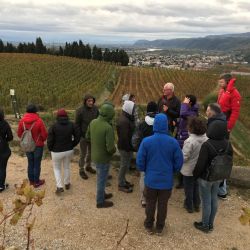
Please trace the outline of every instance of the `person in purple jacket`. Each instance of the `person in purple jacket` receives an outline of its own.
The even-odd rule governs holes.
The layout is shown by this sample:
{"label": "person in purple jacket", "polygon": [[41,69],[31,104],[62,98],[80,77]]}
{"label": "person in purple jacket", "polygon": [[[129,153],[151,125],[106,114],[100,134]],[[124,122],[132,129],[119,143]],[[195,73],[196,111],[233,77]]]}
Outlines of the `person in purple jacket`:
{"label": "person in purple jacket", "polygon": [[[198,115],[199,108],[197,103],[197,99],[196,96],[192,95],[186,95],[182,104],[181,103],[180,117],[179,124],[177,132],[177,140],[182,150],[184,143],[184,142],[189,136],[187,125],[188,123],[188,118],[191,117],[197,117]],[[178,182],[179,182],[176,187],[177,189],[182,188],[183,188],[183,178],[181,174],[182,173],[179,173],[178,178]]]}

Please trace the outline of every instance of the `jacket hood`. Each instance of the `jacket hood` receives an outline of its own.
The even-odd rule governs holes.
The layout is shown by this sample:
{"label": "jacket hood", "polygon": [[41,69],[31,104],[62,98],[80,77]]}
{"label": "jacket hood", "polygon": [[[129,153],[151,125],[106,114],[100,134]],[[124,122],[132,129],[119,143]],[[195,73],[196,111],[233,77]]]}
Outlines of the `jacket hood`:
{"label": "jacket hood", "polygon": [[199,105],[198,104],[194,104],[196,105],[191,106],[191,110],[194,112],[198,113],[199,109]]}
{"label": "jacket hood", "polygon": [[63,117],[57,117],[57,122],[61,124],[68,124],[69,120],[70,119],[66,116],[61,116]]}
{"label": "jacket hood", "polygon": [[36,113],[26,113],[23,117],[23,121],[26,123],[32,123],[38,120],[39,119],[39,115]]}
{"label": "jacket hood", "polygon": [[93,99],[94,101],[94,105],[96,100],[95,97],[89,94],[86,94],[83,99],[84,103],[84,106],[86,106],[86,101],[89,99]]}
{"label": "jacket hood", "polygon": [[207,138],[206,134],[201,135],[197,135],[192,133],[190,133],[189,138],[194,138],[195,140],[196,141],[200,143],[205,142],[203,141],[209,139]]}
{"label": "jacket hood", "polygon": [[218,140],[222,140],[226,137],[227,133],[227,122],[226,122],[219,120],[215,120],[215,121],[211,123],[208,127],[207,132],[207,136],[209,139]]}
{"label": "jacket hood", "polygon": [[122,109],[123,111],[132,116],[134,112],[134,106],[135,106],[134,102],[128,100],[124,102]]}
{"label": "jacket hood", "polygon": [[208,119],[208,124],[209,126],[212,122],[217,121],[221,121],[226,122],[227,121],[226,118],[225,114],[221,112],[221,113],[212,117]]}
{"label": "jacket hood", "polygon": [[154,122],[154,120],[155,118],[147,115],[145,118],[145,121],[147,125],[152,126],[153,126]]}
{"label": "jacket hood", "polygon": [[229,92],[230,92],[236,87],[234,87],[236,80],[235,78],[232,78],[227,85],[226,91]]}
{"label": "jacket hood", "polygon": [[168,132],[168,119],[166,115],[164,114],[157,114],[155,117],[154,121],[153,130],[154,132],[159,133],[163,133],[167,134]]}
{"label": "jacket hood", "polygon": [[105,103],[101,106],[99,111],[100,111],[99,115],[108,122],[112,121],[113,118],[115,114],[114,107],[111,103],[107,102]]}

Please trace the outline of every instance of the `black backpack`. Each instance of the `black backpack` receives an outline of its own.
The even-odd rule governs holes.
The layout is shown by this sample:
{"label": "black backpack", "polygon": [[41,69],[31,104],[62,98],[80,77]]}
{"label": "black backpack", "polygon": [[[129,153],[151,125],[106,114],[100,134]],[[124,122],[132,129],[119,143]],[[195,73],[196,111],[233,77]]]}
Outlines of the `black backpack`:
{"label": "black backpack", "polygon": [[232,169],[233,163],[233,158],[232,156],[228,154],[230,144],[229,140],[226,149],[227,150],[216,150],[214,146],[210,143],[207,140],[207,143],[213,150],[216,154],[217,155],[213,158],[211,163],[207,170],[206,176],[206,180],[211,181],[215,181],[227,179],[230,177]]}

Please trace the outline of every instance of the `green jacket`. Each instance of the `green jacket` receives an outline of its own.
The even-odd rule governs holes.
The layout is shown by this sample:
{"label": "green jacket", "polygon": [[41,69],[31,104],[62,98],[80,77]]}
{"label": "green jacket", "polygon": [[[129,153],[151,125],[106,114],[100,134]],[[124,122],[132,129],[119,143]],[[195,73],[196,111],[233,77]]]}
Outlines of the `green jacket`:
{"label": "green jacket", "polygon": [[95,163],[103,164],[108,163],[110,162],[112,155],[116,152],[115,143],[114,130],[111,123],[115,113],[113,105],[110,103],[104,103],[101,107],[99,111],[100,111],[100,113],[97,119],[92,120],[87,130],[86,135],[86,139],[91,142],[91,160]]}

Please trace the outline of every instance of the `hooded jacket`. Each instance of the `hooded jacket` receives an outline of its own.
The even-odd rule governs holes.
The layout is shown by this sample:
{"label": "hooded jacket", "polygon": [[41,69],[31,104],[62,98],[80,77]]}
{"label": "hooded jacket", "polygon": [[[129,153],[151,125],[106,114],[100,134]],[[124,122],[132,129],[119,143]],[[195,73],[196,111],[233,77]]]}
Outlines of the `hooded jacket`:
{"label": "hooded jacket", "polygon": [[235,125],[236,122],[239,116],[241,103],[241,96],[238,91],[235,87],[235,83],[236,79],[231,79],[228,84],[226,90],[222,89],[220,89],[217,102],[220,106],[222,111],[226,116],[228,122],[227,129],[231,131]]}
{"label": "hooded jacket", "polygon": [[24,125],[26,129],[29,129],[34,123],[34,125],[31,132],[32,134],[33,139],[35,142],[37,147],[43,147],[48,135],[46,128],[42,120],[37,113],[26,113],[20,121],[19,121],[17,133],[18,137],[21,138],[24,131]]}
{"label": "hooded jacket", "polygon": [[83,106],[82,106],[76,110],[75,122],[76,126],[80,129],[81,133],[81,137],[84,138],[88,127],[90,123],[92,120],[97,118],[99,113],[98,109],[94,104],[91,108],[86,105],[87,100],[89,99],[93,99],[95,105],[95,98],[91,95],[87,95],[84,97],[84,101]]}
{"label": "hooded jacket", "polygon": [[191,117],[198,116],[199,107],[196,103],[195,105],[190,107],[188,104],[184,103],[181,104],[180,116],[180,120],[178,128],[177,137],[177,139],[181,148],[182,148],[185,140],[189,137],[187,125],[188,123],[188,118]]}
{"label": "hooded jacket", "polygon": [[8,142],[13,140],[13,136],[10,125],[8,123],[4,118],[4,115],[1,111],[0,114],[0,146],[1,150],[0,152],[0,156],[4,156],[8,157],[10,154],[11,153]]}
{"label": "hooded jacket", "polygon": [[114,107],[111,103],[104,103],[100,109],[100,113],[97,119],[94,119],[90,124],[87,131],[86,136],[86,140],[91,142],[91,159],[94,163],[99,164],[106,164],[110,162],[112,155],[116,152],[115,143],[114,130],[111,123],[113,118],[115,114]]}
{"label": "hooded jacket", "polygon": [[[214,150],[209,144],[210,143],[215,148],[217,152],[221,151],[222,152],[226,152],[224,151],[228,148],[228,149],[228,154],[232,156],[233,154],[233,150],[230,142],[229,141],[225,139],[227,132],[227,126],[226,122],[222,122],[219,120],[214,120],[208,127],[207,134],[208,140],[202,144],[198,159],[193,172],[193,175],[196,179],[199,178],[206,180],[206,174],[211,163],[213,159],[217,154]],[[228,147],[228,142],[229,143],[229,147]]]}
{"label": "hooded jacket", "polygon": [[135,123],[133,114],[134,110],[134,102],[130,101],[125,101],[123,106],[122,108],[122,112],[117,122],[116,129],[117,127],[118,143],[118,148],[119,150],[123,150],[127,152],[129,152],[133,151],[133,149],[131,141],[132,137],[135,127]]}
{"label": "hooded jacket", "polygon": [[64,117],[57,117],[57,119],[56,123],[49,128],[47,143],[48,149],[53,152],[63,152],[71,150],[79,143],[80,139],[80,131],[78,127],[73,123],[68,120],[70,119],[66,116]]}
{"label": "hooded jacket", "polygon": [[154,135],[144,138],[139,148],[136,161],[138,170],[145,172],[145,177],[144,181],[146,186],[153,189],[165,189],[170,190],[173,186],[173,174],[181,169],[183,162],[183,157],[182,152],[179,146],[177,141],[172,137],[168,135],[168,123],[166,115],[162,114],[157,114],[155,118],[153,127]]}

